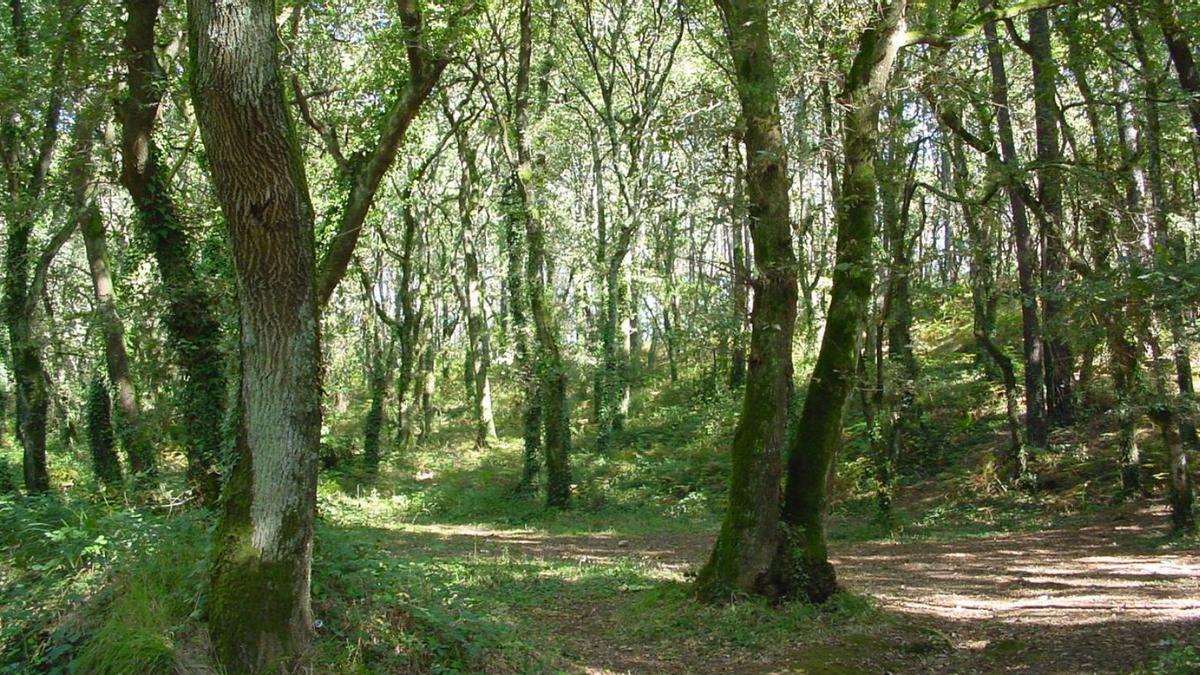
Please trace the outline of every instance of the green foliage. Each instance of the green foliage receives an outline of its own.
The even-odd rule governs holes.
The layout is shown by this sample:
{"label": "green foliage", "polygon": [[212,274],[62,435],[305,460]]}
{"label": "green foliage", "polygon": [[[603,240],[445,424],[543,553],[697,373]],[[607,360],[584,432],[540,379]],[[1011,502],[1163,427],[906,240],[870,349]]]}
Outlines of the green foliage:
{"label": "green foliage", "polygon": [[[44,497],[0,498],[0,654],[0,672],[23,672],[24,667],[36,667],[58,672],[76,657],[87,657],[95,667],[81,672],[144,672],[121,665],[146,663],[162,631],[189,614],[199,579],[195,566],[205,552],[206,528],[198,513],[167,518],[151,513],[78,498]],[[151,618],[169,616],[156,624]]]}
{"label": "green foliage", "polygon": [[94,473],[101,482],[110,486],[121,483],[121,471],[116,452],[111,402],[104,377],[98,374],[89,383],[86,412],[89,446],[91,451]]}
{"label": "green foliage", "polygon": [[1171,639],[1156,646],[1167,648],[1149,663],[1135,670],[1133,675],[1191,675],[1200,671],[1200,650],[1194,645],[1179,644]]}

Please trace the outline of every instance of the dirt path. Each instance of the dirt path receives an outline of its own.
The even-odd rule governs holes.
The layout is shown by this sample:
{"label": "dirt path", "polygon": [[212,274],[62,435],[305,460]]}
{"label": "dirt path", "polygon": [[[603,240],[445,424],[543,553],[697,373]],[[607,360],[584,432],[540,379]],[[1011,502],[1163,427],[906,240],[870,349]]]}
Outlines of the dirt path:
{"label": "dirt path", "polygon": [[944,543],[856,544],[838,552],[839,571],[848,586],[876,598],[881,607],[939,630],[951,649],[931,658],[914,671],[963,672],[1025,672],[1054,673],[1127,672],[1167,647],[1167,640],[1200,644],[1200,557],[1194,553],[1161,553],[1136,545],[1163,528],[1167,517],[1164,509],[1150,509],[1097,523],[1078,529],[1060,529]]}
{"label": "dirt path", "polygon": [[[751,653],[711,648],[703,644],[642,646],[609,637],[624,615],[617,609],[627,598],[604,598],[545,609],[538,622],[565,648],[571,670],[588,673],[665,672],[788,673],[792,672],[1125,673],[1176,643],[1200,644],[1200,554],[1150,551],[1143,542],[1163,528],[1166,518],[1161,508],[1104,517],[1085,527],[944,542],[843,544],[835,546],[835,564],[847,589],[872,597],[885,619],[868,635],[847,636],[835,630],[797,636],[797,644]],[[455,536],[470,539],[475,550],[516,546],[530,559],[574,561],[582,566],[637,563],[678,579],[702,563],[713,541],[711,532],[659,537],[559,536],[465,528]],[[813,657],[828,653],[828,661]]]}

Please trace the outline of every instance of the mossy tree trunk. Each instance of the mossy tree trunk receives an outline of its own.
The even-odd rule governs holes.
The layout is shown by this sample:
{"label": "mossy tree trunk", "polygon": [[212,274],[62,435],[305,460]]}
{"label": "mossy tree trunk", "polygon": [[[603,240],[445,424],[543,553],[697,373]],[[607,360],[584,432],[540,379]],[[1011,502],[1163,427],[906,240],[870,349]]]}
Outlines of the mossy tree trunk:
{"label": "mossy tree trunk", "polygon": [[156,55],[155,29],[160,7],[158,0],[126,0],[127,22],[125,27],[126,93],[117,110],[122,124],[121,145],[122,164],[121,181],[131,197],[137,213],[136,232],[148,242],[155,259],[167,305],[163,321],[176,362],[182,374],[177,402],[188,465],[188,480],[206,504],[215,504],[219,494],[221,450],[223,441],[221,420],[225,415],[227,386],[221,347],[223,330],[216,314],[216,301],[193,265],[192,243],[173,198],[166,167],[153,136],[165,87],[164,73]]}
{"label": "mossy tree trunk", "polygon": [[789,450],[783,519],[786,533],[780,542],[773,575],[780,594],[821,603],[837,590],[836,574],[828,559],[825,525],[829,479],[835,453],[841,442],[842,420],[847,398],[854,384],[859,337],[867,309],[873,274],[872,255],[877,197],[875,159],[879,149],[878,130],[880,108],[906,28],[906,0],[895,0],[884,7],[881,15],[860,37],[859,48],[842,92],[844,169],[837,213],[837,250],[830,301],[822,344],[807,390],[803,408]]}
{"label": "mossy tree trunk", "polygon": [[281,81],[274,4],[271,0],[254,0],[234,6],[214,0],[188,1],[192,95],[215,191],[225,219],[238,283],[241,333],[240,350],[241,377],[235,454],[222,499],[222,511],[212,554],[209,626],[215,649],[225,668],[234,672],[290,672],[302,668],[312,637],[310,576],[321,410],[313,216],[303,164]]}
{"label": "mossy tree trunk", "polygon": [[[13,120],[5,119],[0,125],[0,152],[4,153],[6,174],[3,215],[7,225],[3,303],[3,313],[9,340],[10,364],[14,379],[16,436],[22,447],[22,464],[25,487],[28,492],[43,492],[51,488],[45,449],[49,403],[46,374],[35,324],[35,314],[39,300],[35,277],[31,278],[33,254],[30,249],[34,227],[45,211],[43,194],[59,140],[63,104],[67,91],[67,64],[77,37],[78,21],[59,16],[61,31],[50,38],[55,42],[49,66],[44,113],[36,124],[39,134],[27,136]],[[25,68],[43,67],[32,62],[27,25],[19,19],[19,12],[14,12],[12,25],[16,62]],[[71,11],[63,4],[59,4],[59,11]],[[24,148],[30,148],[28,156],[23,153]]]}
{"label": "mossy tree trunk", "polygon": [[381,344],[377,334],[373,334],[371,338],[370,362],[368,368],[368,388],[369,404],[363,425],[363,453],[364,463],[368,471],[377,471],[381,460],[381,439],[384,422],[384,405],[393,372],[395,368],[395,342],[388,339],[386,347]]}
{"label": "mossy tree trunk", "polygon": [[115,446],[115,438],[112,421],[110,397],[103,377],[98,374],[89,383],[86,405],[86,416],[89,444],[95,476],[103,484],[109,487],[119,486],[122,481],[122,474]]}
{"label": "mossy tree trunk", "polygon": [[711,556],[699,574],[695,587],[700,598],[724,601],[742,592],[776,596],[769,571],[779,542],[779,493],[792,366],[791,351],[798,296],[795,256],[792,249],[786,145],[782,131],[776,78],[770,38],[769,3],[764,0],[715,0],[723,19],[727,43],[733,60],[741,123],[744,127],[749,228],[754,247],[755,271],[749,358],[741,412],[732,443],[732,467],[727,510]]}
{"label": "mossy tree trunk", "polygon": [[461,169],[457,198],[463,254],[463,282],[459,294],[466,320],[467,337],[466,352],[466,381],[470,400],[473,405],[476,431],[475,442],[478,447],[484,447],[497,440],[492,404],[490,375],[491,359],[491,338],[485,311],[483,292],[484,286],[480,269],[473,216],[478,204],[478,187],[481,181],[476,159],[476,152],[469,137],[467,119],[456,117],[448,99],[443,98],[443,108],[454,132]]}
{"label": "mossy tree trunk", "polygon": [[[562,508],[569,505],[571,493],[571,476],[569,459],[571,442],[566,369],[561,350],[558,321],[555,314],[553,293],[547,291],[548,278],[552,273],[546,248],[545,227],[542,218],[534,213],[533,204],[537,170],[528,137],[531,68],[533,45],[531,0],[522,0],[520,12],[520,35],[517,76],[509,129],[517,152],[511,159],[513,171],[511,190],[511,216],[524,229],[524,273],[520,283],[523,288],[533,330],[534,345],[531,345],[529,363],[539,391],[538,411],[543,434],[542,441],[546,471],[546,501],[549,506]],[[543,62],[543,73],[549,70],[549,62]],[[531,418],[527,417],[526,433],[533,431],[528,425]],[[530,446],[527,436],[526,448],[527,454]]]}

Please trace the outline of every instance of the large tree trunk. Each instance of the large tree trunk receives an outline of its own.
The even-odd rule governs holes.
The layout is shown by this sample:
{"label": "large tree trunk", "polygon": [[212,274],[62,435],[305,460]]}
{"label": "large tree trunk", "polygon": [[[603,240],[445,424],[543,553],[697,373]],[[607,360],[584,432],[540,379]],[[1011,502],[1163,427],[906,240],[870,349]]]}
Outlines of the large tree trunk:
{"label": "large tree trunk", "polygon": [[779,489],[792,367],[791,352],[798,296],[795,255],[792,250],[787,151],[782,129],[770,34],[768,3],[762,0],[715,0],[724,20],[727,43],[733,59],[744,134],[749,220],[756,272],[751,320],[750,355],[741,412],[732,444],[732,469],[727,510],[716,544],[697,580],[697,593],[708,600],[722,600],[740,592],[776,596],[769,570],[779,542]]}
{"label": "large tree trunk", "polygon": [[172,197],[166,168],[160,161],[160,153],[153,138],[165,87],[162,70],[155,53],[155,27],[159,10],[159,0],[126,0],[127,20],[124,42],[127,72],[125,101],[117,108],[122,124],[121,148],[122,158],[121,181],[131,197],[137,212],[136,224],[139,234],[147,240],[154,255],[167,304],[163,322],[182,377],[177,401],[184,446],[187,457],[189,482],[207,504],[216,504],[220,485],[219,467],[222,444],[221,420],[225,414],[226,380],[221,349],[222,327],[216,316],[214,299],[199,276],[192,262],[191,242]]}
{"label": "large tree trunk", "polygon": [[225,217],[238,281],[241,333],[241,376],[235,461],[223,495],[223,507],[213,552],[209,622],[215,648],[226,669],[238,672],[290,672],[300,667],[312,638],[310,576],[320,419],[318,308],[315,293],[313,214],[298,146],[285,102],[279,67],[274,3],[270,0],[253,0],[234,6],[214,0],[188,0],[188,23],[192,56],[192,93],[215,191]]}
{"label": "large tree trunk", "polygon": [[837,218],[837,257],[825,330],[796,430],[790,445],[783,519],[787,535],[780,543],[774,569],[781,594],[822,602],[837,590],[836,574],[828,559],[825,529],[829,479],[835,454],[841,442],[842,420],[847,397],[854,386],[859,337],[866,314],[873,274],[872,247],[875,230],[876,188],[875,158],[878,153],[878,129],[880,108],[907,25],[905,20],[906,0],[894,0],[882,9],[883,15],[862,33],[859,48],[841,97],[845,109],[843,125],[844,169]]}

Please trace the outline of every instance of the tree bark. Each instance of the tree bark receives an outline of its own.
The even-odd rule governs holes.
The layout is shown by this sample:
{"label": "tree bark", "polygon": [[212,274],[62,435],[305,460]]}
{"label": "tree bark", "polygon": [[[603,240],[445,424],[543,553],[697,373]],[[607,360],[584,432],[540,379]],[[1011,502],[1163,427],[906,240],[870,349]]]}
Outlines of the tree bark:
{"label": "tree bark", "polygon": [[158,0],[126,0],[127,20],[124,39],[127,93],[117,112],[122,124],[121,147],[122,160],[121,181],[130,195],[137,213],[136,227],[153,252],[167,304],[163,322],[176,361],[182,374],[178,403],[184,447],[188,461],[188,480],[207,505],[216,505],[220,487],[219,466],[223,441],[220,420],[225,417],[227,387],[221,346],[223,329],[216,316],[216,302],[192,263],[192,244],[172,196],[167,167],[163,165],[153,134],[161,108],[161,99],[165,86],[163,73],[155,52],[155,30],[160,4]]}
{"label": "tree bark", "polygon": [[519,66],[511,125],[516,154],[512,180],[513,213],[524,229],[525,245],[524,287],[537,350],[531,350],[530,364],[538,382],[545,462],[547,473],[547,505],[561,508],[569,505],[571,493],[571,476],[569,458],[571,441],[565,365],[561,352],[558,323],[552,305],[555,296],[546,290],[549,269],[546,248],[544,223],[533,212],[532,202],[536,171],[527,134],[532,35],[531,0],[521,0]]}
{"label": "tree bark", "polygon": [[746,177],[750,233],[754,246],[755,275],[748,370],[740,417],[734,434],[728,505],[718,538],[708,562],[700,572],[695,587],[700,598],[723,601],[740,592],[777,596],[769,571],[779,542],[779,490],[792,365],[791,350],[799,291],[791,235],[787,150],[781,126],[778,86],[772,55],[769,4],[763,0],[715,0],[723,19],[727,44],[733,61],[746,156]]}
{"label": "tree bark", "polygon": [[[1048,440],[1044,378],[1045,368],[1042,335],[1038,309],[1039,295],[1035,278],[1037,263],[1037,248],[1031,234],[1026,207],[1020,188],[1010,179],[1007,186],[1013,223],[1021,301],[1023,354],[1025,363],[1026,442],[1036,447],[1046,447]],[[1010,112],[1007,73],[994,21],[984,25],[991,82],[991,101],[994,108],[1004,170],[1011,173],[1020,170]],[[981,11],[991,10],[991,0],[980,0]]]}
{"label": "tree bark", "polygon": [[1038,185],[1038,201],[1049,225],[1041,234],[1043,252],[1041,269],[1043,294],[1042,301],[1044,325],[1053,328],[1043,340],[1046,352],[1045,369],[1046,400],[1048,421],[1059,426],[1069,426],[1073,420],[1073,395],[1074,359],[1062,329],[1063,317],[1061,297],[1066,287],[1066,243],[1063,239],[1064,223],[1062,178],[1057,98],[1057,69],[1051,46],[1050,10],[1042,9],[1029,14],[1029,40],[1023,43],[1012,29],[1014,37],[1031,58],[1032,64]]}
{"label": "tree bark", "polygon": [[882,15],[861,34],[857,53],[842,92],[844,165],[840,200],[837,211],[837,254],[825,331],[795,433],[790,444],[783,518],[786,536],[780,543],[774,566],[776,581],[782,595],[823,602],[837,590],[836,574],[829,561],[825,529],[829,478],[836,450],[840,446],[844,407],[855,380],[858,341],[866,314],[873,274],[872,255],[877,197],[875,159],[879,149],[878,130],[880,109],[906,29],[906,0],[894,0],[882,8]]}
{"label": "tree bark", "polygon": [[215,189],[227,225],[239,290],[241,376],[236,452],[225,490],[212,561],[209,623],[216,651],[226,669],[241,672],[289,672],[301,668],[312,638],[310,577],[318,450],[321,422],[318,323],[312,210],[299,148],[285,101],[279,65],[274,2],[255,0],[233,5],[216,0],[188,0],[188,20],[192,65],[192,95]]}
{"label": "tree bark", "polygon": [[[126,346],[124,325],[119,313],[108,259],[105,226],[96,198],[93,156],[93,136],[99,121],[98,110],[77,119],[71,169],[71,178],[75,216],[83,238],[94,294],[96,315],[103,336],[106,373],[115,397],[115,414],[110,424],[127,456],[130,472],[141,481],[152,479],[156,469],[154,451],[142,427],[141,409],[131,374]],[[108,389],[104,389],[104,406],[110,407]],[[94,433],[91,437],[94,453],[96,438]],[[98,394],[93,393],[93,401],[98,401]]]}
{"label": "tree bark", "polygon": [[107,487],[116,487],[120,485],[122,477],[119,459],[116,452],[109,393],[103,378],[97,374],[89,384],[86,413],[89,444],[92,457],[93,469],[97,479]]}

